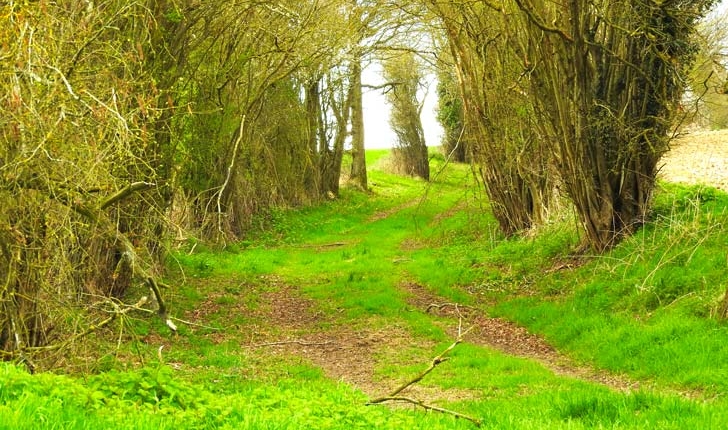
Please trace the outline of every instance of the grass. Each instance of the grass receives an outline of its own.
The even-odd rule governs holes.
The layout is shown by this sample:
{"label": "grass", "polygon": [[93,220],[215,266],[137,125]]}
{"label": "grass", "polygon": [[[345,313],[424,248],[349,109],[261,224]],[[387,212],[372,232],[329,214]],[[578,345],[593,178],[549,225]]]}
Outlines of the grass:
{"label": "grass", "polygon": [[[123,348],[99,364],[100,372],[81,376],[31,375],[11,364],[0,365],[0,428],[155,428],[332,429],[367,428],[473,429],[472,422],[409,408],[365,405],[368,398],[357,386],[330,379],[316,361],[299,350],[274,347],[250,347],[261,342],[334,335],[356,337],[369,346],[355,350],[368,357],[329,356],[341,366],[372,367],[371,381],[381,393],[420,373],[436,355],[450,345],[458,320],[432,315],[411,301],[412,292],[403,287],[410,282],[445,300],[461,303],[513,321],[540,335],[577,362],[636,380],[644,387],[627,393],[571,376],[557,374],[538,361],[465,342],[419,384],[422,394],[438,405],[477,417],[487,429],[722,428],[728,417],[728,402],[722,394],[728,389],[728,327],[715,316],[725,288],[725,251],[728,196],[714,189],[663,184],[655,200],[655,210],[646,226],[606,255],[575,259],[569,253],[580,241],[568,215],[520,238],[503,239],[476,190],[468,167],[449,164],[431,184],[372,170],[370,194],[344,189],[341,198],[314,207],[272,211],[261,218],[248,238],[219,252],[191,243],[170,261],[174,290],[167,292],[174,315],[199,325],[180,324],[180,336],[170,336],[161,323],[141,314],[123,320]],[[272,309],[271,297],[283,297],[301,309]],[[384,165],[385,151],[368,152],[369,165]],[[99,349],[115,347],[117,333],[97,340]],[[441,157],[431,159],[436,169],[444,165]],[[312,342],[308,349],[323,348]]]}
{"label": "grass", "polygon": [[[549,341],[584,361],[612,371],[628,373],[639,379],[657,380],[664,384],[718,395],[728,388],[726,381],[728,328],[716,318],[717,308],[726,288],[725,273],[726,267],[725,252],[728,196],[713,189],[698,187],[687,187],[665,184],[657,199],[652,221],[642,230],[609,253],[567,273],[547,276],[533,287],[540,292],[532,297],[507,297],[492,308],[498,314],[514,320],[535,331],[544,334]],[[543,301],[543,292],[551,292],[552,298]],[[530,266],[536,271],[537,263]]]}

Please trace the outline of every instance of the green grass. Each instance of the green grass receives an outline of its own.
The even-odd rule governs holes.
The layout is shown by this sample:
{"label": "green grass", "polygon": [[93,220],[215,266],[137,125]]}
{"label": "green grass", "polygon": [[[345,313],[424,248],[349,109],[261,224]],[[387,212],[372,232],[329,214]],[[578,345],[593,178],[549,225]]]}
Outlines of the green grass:
{"label": "green grass", "polygon": [[[717,319],[715,314],[726,288],[726,222],[728,218],[728,196],[714,189],[665,185],[657,199],[653,219],[645,228],[604,256],[592,259],[587,264],[566,273],[547,275],[532,287],[538,294],[528,297],[505,297],[492,309],[498,314],[514,320],[535,331],[544,334],[549,341],[582,360],[613,371],[627,373],[639,379],[656,380],[666,385],[719,394],[728,388],[725,376],[728,368],[728,327]],[[542,299],[545,292],[552,293],[548,300]]]}
{"label": "green grass", "polygon": [[[123,320],[122,347],[116,360],[110,355],[97,365],[100,372],[83,376],[31,375],[12,365],[0,365],[0,428],[85,428],[402,429],[473,429],[469,421],[406,407],[366,406],[367,396],[355,387],[326,378],[324,371],[303,357],[273,348],[250,348],[260,339],[287,338],[328,331],[367,331],[403,338],[398,346],[375,353],[373,379],[391,388],[418,374],[453,341],[451,334],[459,322],[455,318],[436,317],[410,302],[405,283],[416,283],[445,300],[469,305],[516,322],[541,335],[575,361],[640,381],[644,388],[626,393],[567,375],[558,375],[536,361],[465,342],[418,384],[438,405],[480,418],[488,429],[645,429],[723,428],[728,416],[728,327],[715,314],[725,289],[728,196],[714,189],[663,184],[656,197],[655,208],[646,226],[607,254],[576,259],[569,254],[579,243],[574,221],[566,215],[520,238],[503,239],[466,166],[444,164],[442,157],[432,157],[434,181],[430,184],[372,169],[370,193],[344,189],[340,199],[312,207],[264,213],[246,239],[219,252],[193,242],[170,259],[172,290],[166,292],[173,314],[205,326],[180,325],[180,334],[172,337],[161,322],[133,313]],[[279,327],[264,317],[270,295],[284,293],[309,303],[317,322],[302,328]],[[370,165],[385,165],[386,150],[367,153]],[[117,331],[107,340],[97,338],[99,348],[114,349]]]}

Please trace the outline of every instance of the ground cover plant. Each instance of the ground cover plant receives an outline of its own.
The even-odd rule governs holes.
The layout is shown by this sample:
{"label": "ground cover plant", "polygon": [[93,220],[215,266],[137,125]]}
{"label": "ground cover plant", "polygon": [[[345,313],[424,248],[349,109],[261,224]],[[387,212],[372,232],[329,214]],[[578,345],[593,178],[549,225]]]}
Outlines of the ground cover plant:
{"label": "ground cover plant", "polygon": [[[147,318],[141,311],[131,312],[94,336],[97,349],[78,354],[76,367],[69,366],[70,375],[30,374],[20,365],[3,364],[0,368],[0,428],[247,428],[251,429],[356,428],[468,429],[477,425],[471,421],[402,402],[366,405],[419,375],[469,327],[473,327],[434,369],[400,395],[472,417],[484,428],[522,429],[651,428],[721,428],[728,418],[726,392],[728,330],[720,315],[724,291],[727,195],[712,188],[662,183],[647,226],[603,256],[570,255],[580,242],[572,215],[560,214],[531,234],[505,239],[477,193],[470,166],[446,164],[441,156],[431,156],[432,183],[391,175],[378,168],[386,165],[385,152],[369,152],[371,194],[342,188],[341,198],[308,208],[271,210],[256,221],[259,227],[244,240],[217,250],[190,239],[170,259],[169,306],[179,326],[179,334],[171,335],[162,322]],[[147,293],[140,288],[130,290],[130,302]]]}

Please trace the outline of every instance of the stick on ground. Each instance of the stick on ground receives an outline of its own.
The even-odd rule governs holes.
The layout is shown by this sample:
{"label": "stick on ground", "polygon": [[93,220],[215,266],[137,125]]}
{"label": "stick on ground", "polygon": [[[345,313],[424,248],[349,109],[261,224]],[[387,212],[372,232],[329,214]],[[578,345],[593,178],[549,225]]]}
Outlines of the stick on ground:
{"label": "stick on ground", "polygon": [[476,418],[447,409],[427,404],[425,402],[407,397],[399,396],[400,393],[410,387],[422,380],[425,376],[431,372],[440,364],[448,360],[446,355],[462,342],[465,335],[469,333],[475,326],[472,326],[464,331],[458,330],[459,334],[456,340],[451,345],[438,355],[432,359],[429,367],[413,378],[405,382],[394,390],[388,395],[376,398],[366,403],[368,405],[379,404],[392,401],[408,402],[421,407],[425,409],[448,414],[473,422],[477,427],[481,426],[482,422]]}

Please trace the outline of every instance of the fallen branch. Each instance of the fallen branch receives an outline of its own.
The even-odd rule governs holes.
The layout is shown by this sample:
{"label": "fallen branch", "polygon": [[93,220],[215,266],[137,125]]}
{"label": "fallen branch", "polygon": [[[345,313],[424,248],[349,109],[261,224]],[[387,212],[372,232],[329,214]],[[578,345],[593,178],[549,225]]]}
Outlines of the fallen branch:
{"label": "fallen branch", "polygon": [[435,308],[439,310],[446,307],[454,307],[458,313],[459,314],[460,314],[459,310],[462,309],[474,309],[473,307],[464,305],[461,305],[457,303],[443,303],[439,304],[435,303],[431,303],[426,309],[426,314],[427,312],[428,314],[431,309]]}
{"label": "fallen branch", "polygon": [[427,410],[431,410],[452,415],[458,418],[466,419],[472,422],[479,427],[481,426],[481,421],[477,419],[457,412],[427,404],[422,401],[406,397],[398,396],[398,394],[420,381],[440,364],[450,359],[446,355],[462,342],[464,338],[475,326],[472,326],[464,331],[458,330],[458,337],[451,345],[435,357],[432,360],[429,367],[411,379],[399,386],[388,395],[376,398],[366,403],[366,405],[372,405],[392,401],[405,401],[420,406]]}
{"label": "fallen branch", "polygon": [[297,344],[303,346],[321,346],[328,345],[334,342],[329,341],[321,342],[309,342],[298,340],[289,340],[287,341],[282,341],[262,343],[258,344],[246,345],[247,348],[255,348],[273,346],[281,346],[291,344]]}
{"label": "fallen branch", "polygon": [[401,401],[413,404],[421,407],[426,410],[430,410],[455,416],[456,418],[460,418],[465,419],[474,423],[478,427],[482,426],[482,421],[470,416],[461,413],[456,411],[427,404],[422,401],[406,397],[390,397],[386,399],[389,401]]}

